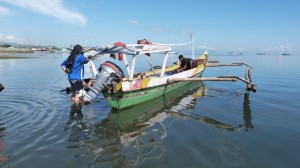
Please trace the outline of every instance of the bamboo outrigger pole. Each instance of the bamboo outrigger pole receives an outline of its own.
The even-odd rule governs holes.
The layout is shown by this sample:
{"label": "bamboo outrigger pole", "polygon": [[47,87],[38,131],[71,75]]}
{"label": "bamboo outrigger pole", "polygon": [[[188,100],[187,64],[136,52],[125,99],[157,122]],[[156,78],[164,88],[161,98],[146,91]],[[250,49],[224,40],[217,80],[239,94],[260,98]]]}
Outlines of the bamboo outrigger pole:
{"label": "bamboo outrigger pole", "polygon": [[173,82],[188,81],[231,81],[233,82],[237,80],[236,78],[231,78],[227,77],[229,78],[219,77],[213,77],[207,78],[209,77],[202,77],[200,78],[170,78],[169,77],[168,82]]}
{"label": "bamboo outrigger pole", "polygon": [[241,66],[244,64],[242,63],[233,63],[231,64],[209,64],[205,66],[208,67],[213,67],[226,66]]}
{"label": "bamboo outrigger pole", "polygon": [[[251,78],[250,77],[250,73],[247,73],[248,75],[247,79],[244,79],[240,77],[236,76],[228,76],[210,77],[192,78],[170,78],[169,77],[168,82],[174,82],[191,81],[226,81],[237,82],[235,81],[239,80],[247,84],[247,90],[250,91],[256,92],[256,84],[252,82]],[[249,69],[251,69],[250,67]]]}
{"label": "bamboo outrigger pole", "polygon": [[244,63],[233,63],[231,64],[224,64],[208,65],[208,67],[225,66],[240,66],[244,65],[247,66],[247,70],[245,74],[245,79],[238,76],[228,76],[210,77],[192,78],[170,78],[169,77],[168,82],[172,82],[189,81],[230,81],[234,82],[238,80],[242,81],[242,82],[246,83],[247,90],[250,91],[256,92],[256,84],[252,81],[251,74],[251,70],[254,68]]}
{"label": "bamboo outrigger pole", "polygon": [[[247,90],[250,91],[256,92],[256,84],[252,81],[251,74],[251,70],[254,68],[249,65],[245,63],[241,62],[237,62],[239,63],[225,64],[209,64],[205,66],[207,67],[211,67],[228,66],[241,66],[245,65],[247,68],[245,75],[245,79],[242,78],[238,76],[221,76],[213,78],[195,78],[195,80],[197,79],[200,81],[234,81],[239,80],[245,83],[246,83]],[[174,79],[174,81],[180,81],[180,79]],[[193,79],[191,77],[189,80],[193,81]],[[173,81],[173,79],[169,79],[172,81]],[[181,80],[184,81],[186,80]]]}
{"label": "bamboo outrigger pole", "polygon": [[251,71],[253,68],[249,66],[247,69],[245,76],[246,80],[252,83],[248,83],[247,86],[247,90],[249,91],[253,90],[251,91],[256,92],[256,85],[254,84],[250,84],[253,83],[252,80],[251,75]]}

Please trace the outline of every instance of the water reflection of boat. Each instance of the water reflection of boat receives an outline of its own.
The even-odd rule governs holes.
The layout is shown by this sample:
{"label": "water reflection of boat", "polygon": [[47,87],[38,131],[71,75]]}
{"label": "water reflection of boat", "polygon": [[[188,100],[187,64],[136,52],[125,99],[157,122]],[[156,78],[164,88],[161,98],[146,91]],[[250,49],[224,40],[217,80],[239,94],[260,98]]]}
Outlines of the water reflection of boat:
{"label": "water reflection of boat", "polygon": [[178,113],[177,111],[173,111],[171,110],[167,112],[169,116],[174,116],[180,118],[188,118],[199,121],[206,124],[210,125],[223,130],[232,131],[239,131],[243,128],[245,128],[245,131],[248,131],[249,129],[253,129],[254,127],[252,123],[251,109],[250,106],[249,93],[246,92],[244,95],[243,110],[243,114],[244,124],[240,124],[235,126],[221,122],[212,118],[211,118],[201,115],[193,113],[183,114],[185,113]]}
{"label": "water reflection of boat", "polygon": [[250,105],[249,94],[247,93],[244,94],[243,110],[243,117],[245,124],[246,125],[240,125],[240,127],[245,127],[246,132],[249,128],[253,129],[254,127],[252,123],[251,109]]}
{"label": "water reflection of boat", "polygon": [[205,86],[203,82],[202,83],[198,82],[193,82],[184,87],[180,88],[177,90],[166,94],[158,98],[131,108],[125,109],[119,111],[113,109],[108,118],[118,125],[123,132],[131,132],[136,129],[144,126],[143,123],[154,117],[159,113],[164,111],[177,105],[181,106],[181,108],[184,108],[186,104],[190,103],[190,101],[184,103],[184,105],[179,102],[188,97],[192,99],[196,98],[192,96],[201,96],[196,93],[200,90],[205,90]]}
{"label": "water reflection of boat", "polygon": [[95,154],[95,158],[89,166],[94,167],[108,165],[112,167],[137,167],[142,165],[145,160],[158,159],[167,151],[165,139],[168,135],[168,125],[166,125],[168,117],[183,119],[187,118],[216,127],[216,128],[229,131],[237,131],[242,129],[240,128],[253,128],[251,121],[251,112],[250,107],[249,94],[244,94],[244,102],[243,106],[244,114],[243,116],[245,123],[235,126],[221,122],[215,119],[197,114],[192,114],[193,110],[183,114],[182,110],[187,108],[192,109],[195,105],[197,100],[206,94],[206,87],[203,83],[197,82],[193,82],[182,88],[173,92],[168,93],[161,97],[139,105],[130,108],[119,110],[112,109],[106,118],[99,123],[94,125],[95,134],[95,138],[87,140],[86,142],[80,143],[84,146],[87,146],[88,150],[92,149],[93,154]]}
{"label": "water reflection of boat", "polygon": [[[92,165],[103,164],[109,162],[116,167],[124,165],[130,165],[127,167],[134,167],[140,165],[146,160],[159,158],[166,151],[164,141],[167,135],[166,129],[163,122],[168,116],[167,110],[181,103],[185,99],[189,99],[180,108],[186,108],[186,105],[192,102],[189,100],[194,100],[196,96],[203,96],[205,89],[205,85],[201,82],[192,82],[176,91],[170,92],[158,98],[127,109],[117,110],[113,109],[109,114],[107,118],[100,123],[95,125],[96,136],[100,139],[94,142],[98,144],[94,146],[100,147],[95,151],[101,151]],[[133,152],[138,153],[134,156],[126,156],[121,153],[122,149],[128,152]]]}

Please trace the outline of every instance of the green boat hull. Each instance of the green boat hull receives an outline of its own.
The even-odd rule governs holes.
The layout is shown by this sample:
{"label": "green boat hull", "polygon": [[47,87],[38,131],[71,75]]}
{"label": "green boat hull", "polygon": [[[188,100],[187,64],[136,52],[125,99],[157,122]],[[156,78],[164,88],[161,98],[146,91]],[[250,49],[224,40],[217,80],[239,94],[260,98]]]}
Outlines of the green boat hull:
{"label": "green boat hull", "polygon": [[[103,92],[103,94],[107,101],[111,107],[117,109],[121,109],[134,106],[148,101],[156,98],[173,91],[178,89],[186,85],[191,83],[190,81],[186,81],[184,82],[174,82],[167,84],[155,87],[141,89],[133,91],[125,92],[120,92],[113,94],[111,94],[107,92]],[[198,74],[193,77],[200,77],[202,73]]]}

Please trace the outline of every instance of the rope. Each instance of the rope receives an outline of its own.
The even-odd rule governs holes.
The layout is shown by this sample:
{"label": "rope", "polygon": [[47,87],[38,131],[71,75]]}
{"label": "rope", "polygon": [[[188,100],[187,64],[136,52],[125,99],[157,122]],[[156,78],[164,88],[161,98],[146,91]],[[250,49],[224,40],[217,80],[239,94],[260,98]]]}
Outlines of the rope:
{"label": "rope", "polygon": [[39,90],[38,96],[39,95],[45,91],[45,89],[49,88],[49,87],[54,85],[55,84],[60,80],[64,78],[66,75],[67,74],[63,74],[62,76],[55,80],[51,83]]}

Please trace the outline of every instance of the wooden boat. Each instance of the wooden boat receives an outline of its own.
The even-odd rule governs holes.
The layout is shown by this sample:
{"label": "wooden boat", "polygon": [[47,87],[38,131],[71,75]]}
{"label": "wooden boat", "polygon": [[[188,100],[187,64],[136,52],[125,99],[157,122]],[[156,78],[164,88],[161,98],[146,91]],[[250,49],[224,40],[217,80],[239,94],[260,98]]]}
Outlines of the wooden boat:
{"label": "wooden boat", "polygon": [[[252,67],[249,66],[243,63],[238,63],[227,65],[214,65],[217,66],[239,66],[244,65],[248,66],[248,74],[245,79],[235,76],[226,76],[211,78],[202,78],[202,74],[206,67],[208,67],[208,55],[207,51],[198,57],[195,66],[188,70],[177,73],[176,70],[180,67],[179,64],[167,66],[167,61],[170,54],[174,53],[171,47],[182,45],[194,44],[192,38],[190,43],[176,44],[162,44],[152,43],[144,39],[138,41],[138,44],[126,45],[124,43],[116,42],[113,47],[103,48],[85,53],[85,55],[109,55],[116,58],[115,54],[118,54],[118,58],[124,62],[128,76],[124,76],[123,70],[117,65],[109,61],[105,62],[100,66],[97,78],[92,88],[90,88],[89,92],[84,93],[84,98],[83,99],[86,104],[90,103],[101,91],[104,96],[111,107],[117,109],[121,109],[133,106],[156,98],[178,89],[194,81],[233,81],[240,80],[248,84],[248,89],[256,91],[255,85],[252,81],[250,76]],[[135,73],[136,57],[143,56],[145,53],[151,68],[149,71],[142,73]],[[159,69],[154,69],[148,57],[151,53],[163,53],[163,61]],[[130,66],[127,60],[127,55],[132,57],[131,65]]]}
{"label": "wooden boat", "polygon": [[[120,83],[119,87],[117,87],[117,94],[112,94],[107,91],[104,91],[103,94],[106,99],[110,105],[114,108],[120,109],[142,103],[163,95],[179,88],[191,82],[169,82],[169,79],[176,78],[200,77],[205,68],[205,62],[192,69],[181,73],[175,74],[174,73],[179,66],[177,65],[165,68],[165,74],[163,72],[164,70],[156,70],[153,72],[147,72],[144,74],[145,78],[133,78],[133,80],[123,79]],[[199,57],[199,59],[207,60],[207,53],[206,53]],[[172,74],[174,75],[165,75],[167,74]]]}

